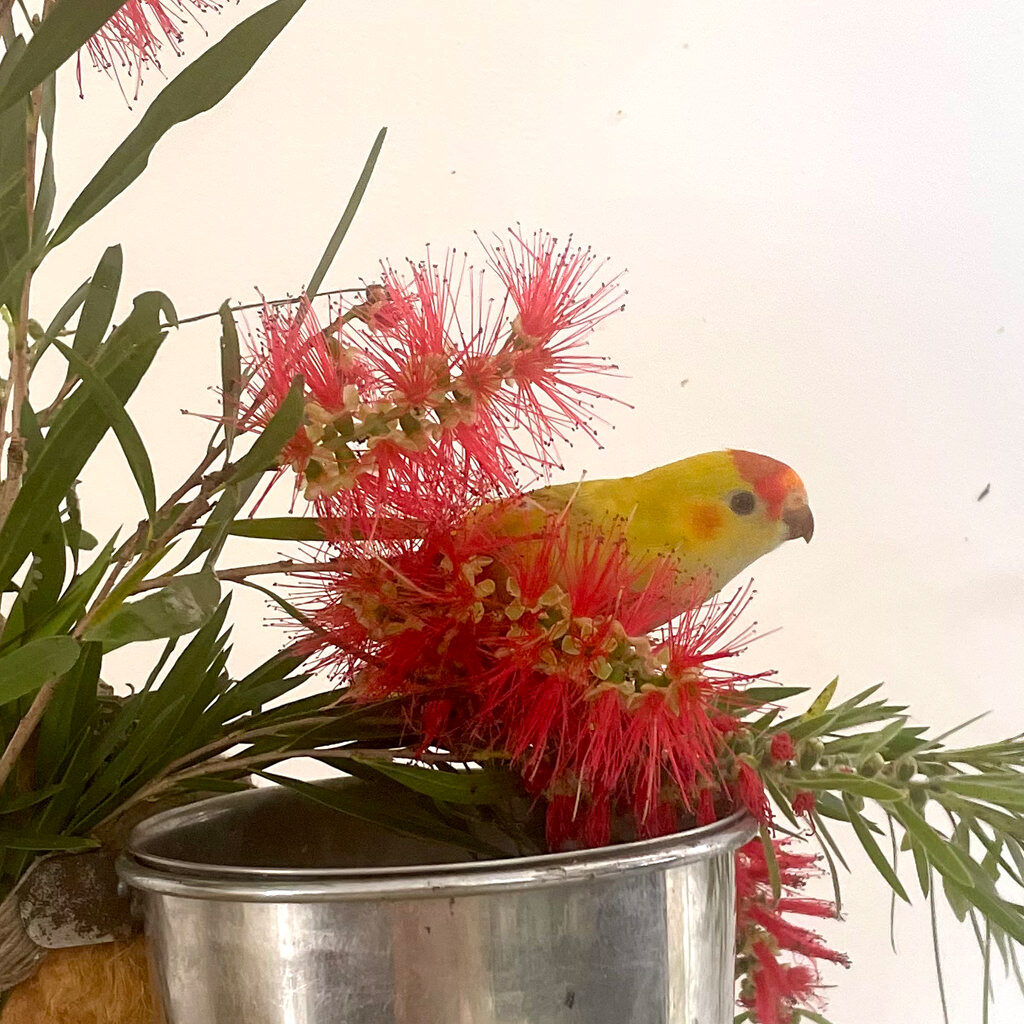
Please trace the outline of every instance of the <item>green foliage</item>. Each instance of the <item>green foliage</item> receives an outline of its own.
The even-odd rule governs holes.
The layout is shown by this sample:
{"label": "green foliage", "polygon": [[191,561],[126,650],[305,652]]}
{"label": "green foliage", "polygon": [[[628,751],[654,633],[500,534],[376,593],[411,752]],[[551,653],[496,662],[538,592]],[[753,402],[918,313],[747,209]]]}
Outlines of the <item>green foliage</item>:
{"label": "green foliage", "polygon": [[[838,704],[832,704],[836,688],[830,684],[805,715],[772,722],[759,736],[766,751],[773,735],[785,732],[797,741],[795,763],[779,765],[763,754],[761,763],[773,798],[785,814],[792,816],[792,802],[799,793],[815,793],[813,821],[826,851],[843,863],[841,848],[825,824],[824,818],[848,824],[867,856],[897,898],[911,902],[899,873],[899,855],[909,853],[921,896],[933,902],[939,889],[961,922],[979,915],[985,929],[974,928],[986,965],[994,943],[1009,965],[1013,942],[1024,945],[1024,908],[1004,896],[1001,889],[1024,886],[1024,736],[974,747],[950,748],[940,738],[930,739],[925,728],[909,725],[904,706],[873,698],[879,687],[869,688]],[[870,818],[865,802],[872,801],[893,835],[893,857],[886,857],[874,837],[885,832]],[[940,817],[949,823],[945,828],[936,822]]]}
{"label": "green foliage", "polygon": [[[38,540],[110,426],[109,418],[95,402],[90,389],[78,388],[66,400],[52,423],[37,457],[32,460],[12,509],[0,532],[0,585],[9,584]],[[165,336],[160,324],[160,314],[168,301],[161,293],[148,292],[136,298],[132,312],[124,322],[112,332],[95,357],[93,369],[122,407],[136,388],[151,364]]]}
{"label": "green foliage", "polygon": [[[107,160],[70,207],[49,241],[50,248],[61,244],[142,174],[157,143],[174,126],[212,108],[224,98],[245,75],[303,5],[304,0],[276,0],[235,26],[226,36],[173,78],[150,105],[136,127]],[[75,6],[62,3],[61,8]]]}
{"label": "green foliage", "polygon": [[141,599],[124,603],[109,617],[89,627],[84,634],[86,640],[102,642],[105,651],[113,650],[128,643],[183,636],[192,632],[206,624],[214,614],[220,601],[221,588],[218,580],[211,570],[198,573],[173,577],[163,588]]}

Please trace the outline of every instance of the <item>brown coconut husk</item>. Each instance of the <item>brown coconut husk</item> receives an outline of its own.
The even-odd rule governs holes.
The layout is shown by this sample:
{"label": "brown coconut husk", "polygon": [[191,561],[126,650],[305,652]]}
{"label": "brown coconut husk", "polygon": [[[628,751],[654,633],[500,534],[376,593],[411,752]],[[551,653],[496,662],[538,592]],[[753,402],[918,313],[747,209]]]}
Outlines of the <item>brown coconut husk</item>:
{"label": "brown coconut husk", "polygon": [[127,941],[55,950],[48,953],[35,975],[13,989],[0,1015],[0,1024],[165,1024],[153,997],[143,936],[139,936]]}

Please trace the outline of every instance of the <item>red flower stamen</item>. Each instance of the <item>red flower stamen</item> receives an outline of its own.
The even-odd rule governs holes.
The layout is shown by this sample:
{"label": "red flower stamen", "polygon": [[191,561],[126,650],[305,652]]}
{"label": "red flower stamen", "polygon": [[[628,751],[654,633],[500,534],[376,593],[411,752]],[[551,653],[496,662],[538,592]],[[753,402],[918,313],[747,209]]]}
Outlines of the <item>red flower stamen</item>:
{"label": "red flower stamen", "polygon": [[[116,78],[123,94],[122,74],[136,80],[134,98],[138,97],[144,73],[149,68],[162,71],[160,53],[164,45],[169,45],[176,56],[181,56],[185,28],[191,23],[202,26],[196,15],[220,11],[227,0],[128,0],[86,44],[86,50],[94,68],[104,71]],[[79,90],[82,95],[82,61],[79,53],[77,72]]]}

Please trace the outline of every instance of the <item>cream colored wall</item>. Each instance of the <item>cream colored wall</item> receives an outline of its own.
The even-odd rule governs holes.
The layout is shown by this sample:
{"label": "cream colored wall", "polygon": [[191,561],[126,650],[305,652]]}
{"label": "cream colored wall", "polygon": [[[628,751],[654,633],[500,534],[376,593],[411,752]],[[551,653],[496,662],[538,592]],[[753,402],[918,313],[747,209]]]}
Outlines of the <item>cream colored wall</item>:
{"label": "cream colored wall", "polygon": [[[125,243],[127,289],[164,288],[185,316],[236,299],[296,291],[311,272],[379,125],[391,127],[379,169],[329,283],[338,286],[373,272],[377,257],[419,256],[424,242],[473,248],[472,229],[498,230],[513,221],[578,236],[629,269],[629,308],[594,339],[630,375],[618,392],[637,408],[618,411],[602,452],[583,446],[567,452],[568,473],[623,474],[700,450],[728,445],[761,450],[793,463],[807,483],[819,528],[811,546],[788,545],[757,567],[757,619],[784,628],[749,651],[748,665],[777,667],[784,681],[820,686],[838,672],[846,693],[882,679],[918,719],[944,728],[987,708],[996,712],[967,734],[980,740],[1024,729],[1021,703],[1024,618],[1024,193],[1024,9],[1015,0],[755,3],[472,2],[355,4],[310,0],[253,74],[223,106],[160,143],[145,178],[49,261],[39,281],[37,314],[51,311],[84,277],[109,242]],[[927,1024],[939,1019],[925,908],[897,913],[899,959],[888,950],[886,889],[855,855],[857,884],[846,884],[848,923],[829,934],[855,958],[852,972],[833,972],[832,1020]],[[174,336],[132,407],[167,490],[193,463],[206,428],[177,410],[215,408],[216,329],[212,321]],[[87,75],[85,103],[68,77],[59,101],[63,135],[58,155],[66,202],[137,119],[103,78]],[[116,448],[108,446],[102,466],[82,486],[87,519],[98,534],[139,513],[135,492]],[[979,1019],[980,971],[969,930],[945,924],[952,1021]],[[274,648],[281,634],[262,625],[263,604],[240,592],[235,658],[239,665]],[[990,1020],[1019,1022],[1024,1000],[1006,991]],[[136,677],[146,659],[121,656],[122,683]],[[240,560],[273,558],[276,548],[252,547],[234,552]],[[207,19],[214,38],[238,15]],[[152,75],[141,105],[158,91]]]}

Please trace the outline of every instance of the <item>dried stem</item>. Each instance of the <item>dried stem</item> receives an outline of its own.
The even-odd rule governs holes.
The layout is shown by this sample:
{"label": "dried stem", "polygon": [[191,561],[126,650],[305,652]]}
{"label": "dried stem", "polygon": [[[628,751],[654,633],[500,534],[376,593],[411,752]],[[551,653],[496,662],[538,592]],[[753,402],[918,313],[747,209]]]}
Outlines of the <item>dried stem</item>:
{"label": "dried stem", "polygon": [[[272,300],[265,300],[228,307],[232,313],[267,306],[275,306],[286,305],[300,301],[298,296]],[[364,287],[352,287],[346,288],[320,291],[311,296],[305,297],[311,299],[348,293],[356,293],[364,291]],[[181,325],[195,322],[214,317],[219,315],[219,310],[214,310],[178,319],[177,324]]]}
{"label": "dried stem", "polygon": [[0,758],[0,790],[4,786],[16,763],[38,724],[52,697],[58,681],[56,677],[45,683],[37,693],[29,709],[20,721]]}
{"label": "dried stem", "polygon": [[[29,378],[28,337],[29,307],[33,271],[30,266],[25,272],[18,317],[15,322],[10,359],[10,377],[0,412],[0,424],[6,424],[9,404],[10,425],[7,440],[7,461],[6,478],[0,491],[0,528],[6,520],[20,487],[25,468],[25,440],[21,433],[20,424],[22,409],[28,394]],[[31,251],[33,240],[33,227],[36,193],[35,182],[37,147],[43,88],[40,84],[30,92],[26,120],[26,134],[24,160],[25,202],[27,252]]]}

